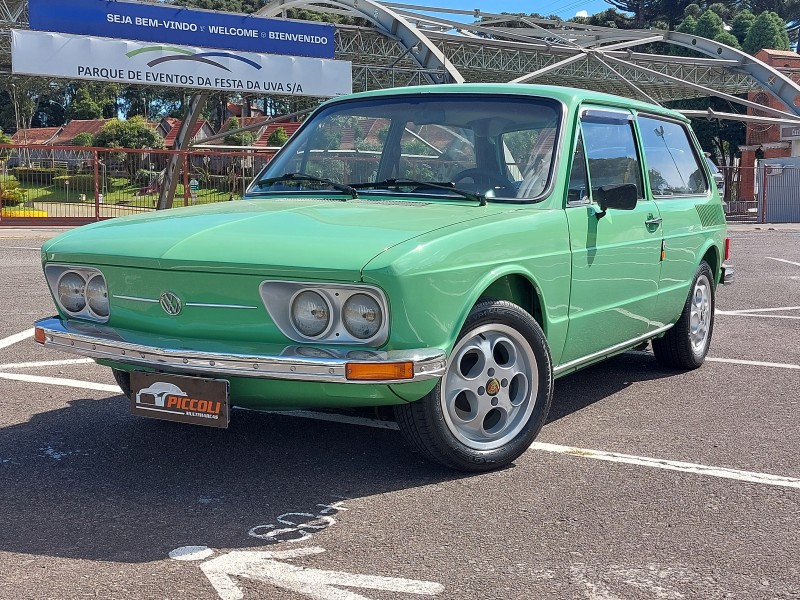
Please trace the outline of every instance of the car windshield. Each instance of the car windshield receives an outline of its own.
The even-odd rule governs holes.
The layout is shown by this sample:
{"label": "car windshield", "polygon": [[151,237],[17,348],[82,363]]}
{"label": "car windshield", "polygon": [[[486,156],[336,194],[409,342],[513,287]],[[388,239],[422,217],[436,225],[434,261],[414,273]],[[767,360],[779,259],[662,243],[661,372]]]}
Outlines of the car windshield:
{"label": "car windshield", "polygon": [[410,96],[382,97],[336,102],[316,113],[265,168],[248,190],[248,195],[272,195],[286,192],[333,193],[354,197],[354,190],[363,195],[384,194],[408,194],[457,199],[535,200],[543,197],[550,184],[561,117],[561,105],[553,100],[535,97],[452,94],[427,94]]}

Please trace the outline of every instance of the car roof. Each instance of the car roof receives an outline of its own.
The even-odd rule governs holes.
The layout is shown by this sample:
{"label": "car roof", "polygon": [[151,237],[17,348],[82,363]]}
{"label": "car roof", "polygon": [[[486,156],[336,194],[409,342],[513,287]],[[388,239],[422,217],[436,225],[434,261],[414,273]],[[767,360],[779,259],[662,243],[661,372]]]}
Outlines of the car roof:
{"label": "car roof", "polygon": [[361,92],[328,100],[323,106],[353,99],[451,94],[522,95],[557,99],[568,106],[576,106],[584,102],[631,109],[643,112],[659,114],[683,121],[688,122],[687,118],[675,111],[653,104],[629,98],[588,90],[563,86],[520,84],[486,83],[468,83],[464,84],[447,84],[401,87]]}

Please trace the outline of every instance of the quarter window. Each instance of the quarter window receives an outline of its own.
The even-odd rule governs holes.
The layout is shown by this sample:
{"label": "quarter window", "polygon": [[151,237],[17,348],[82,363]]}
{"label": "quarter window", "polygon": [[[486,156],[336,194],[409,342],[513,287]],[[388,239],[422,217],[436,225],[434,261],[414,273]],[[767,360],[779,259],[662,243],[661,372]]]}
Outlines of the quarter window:
{"label": "quarter window", "polygon": [[657,197],[665,197],[681,195],[705,195],[709,189],[704,170],[700,163],[684,126],[678,123],[650,117],[639,116],[639,123],[644,153],[647,163],[649,183],[652,194]]}

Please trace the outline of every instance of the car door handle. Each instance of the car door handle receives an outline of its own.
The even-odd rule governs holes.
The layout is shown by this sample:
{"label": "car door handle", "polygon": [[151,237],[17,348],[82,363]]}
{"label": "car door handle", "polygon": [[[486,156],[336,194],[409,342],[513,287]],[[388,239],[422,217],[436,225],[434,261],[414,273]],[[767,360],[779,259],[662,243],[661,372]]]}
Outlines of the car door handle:
{"label": "car door handle", "polygon": [[652,217],[647,219],[644,223],[648,226],[655,225],[659,225],[661,224],[663,219],[660,217]]}

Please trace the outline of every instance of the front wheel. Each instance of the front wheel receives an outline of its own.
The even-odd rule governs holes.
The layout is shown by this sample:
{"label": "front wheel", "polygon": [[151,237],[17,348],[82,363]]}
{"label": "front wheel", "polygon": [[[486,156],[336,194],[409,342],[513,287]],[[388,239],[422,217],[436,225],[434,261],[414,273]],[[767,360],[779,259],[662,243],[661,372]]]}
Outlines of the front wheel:
{"label": "front wheel", "polygon": [[545,422],[550,406],[553,387],[552,362],[545,337],[537,322],[521,308],[509,302],[492,300],[478,303],[470,312],[447,363],[445,374],[434,389],[419,401],[395,407],[397,422],[408,443],[430,460],[458,470],[477,472],[499,468],[512,462],[529,447]]}
{"label": "front wheel", "polygon": [[660,365],[670,368],[691,370],[700,367],[704,362],[710,346],[714,324],[715,292],[713,282],[713,274],[709,265],[704,260],[698,267],[680,317],[674,326],[666,332],[664,336],[652,340],[653,352]]}

